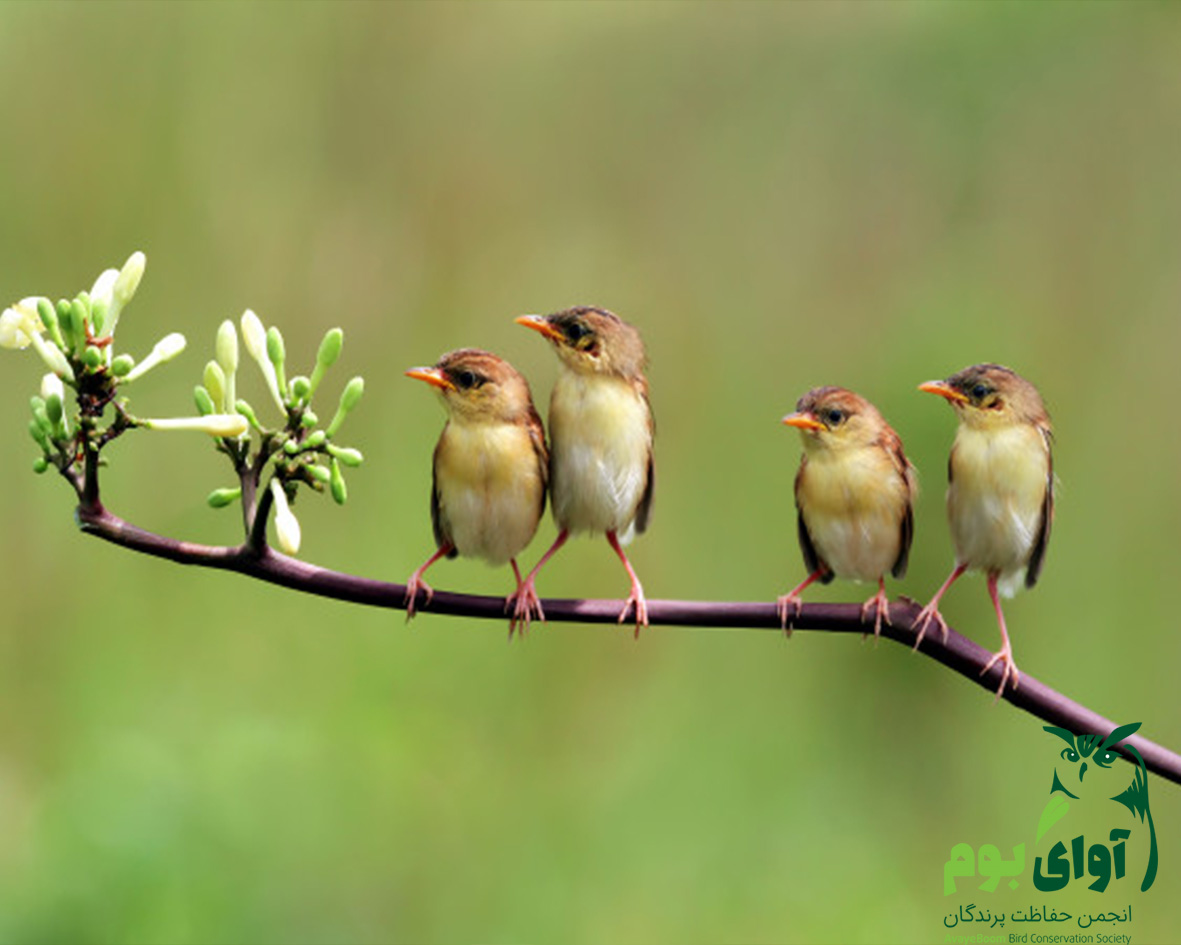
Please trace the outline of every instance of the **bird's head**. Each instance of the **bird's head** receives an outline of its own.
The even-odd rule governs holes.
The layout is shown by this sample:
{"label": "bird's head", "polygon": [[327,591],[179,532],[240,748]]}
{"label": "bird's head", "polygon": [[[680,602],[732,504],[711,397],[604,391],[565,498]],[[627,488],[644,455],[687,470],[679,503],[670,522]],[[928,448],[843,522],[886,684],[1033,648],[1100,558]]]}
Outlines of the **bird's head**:
{"label": "bird's head", "polygon": [[884,419],[872,404],[854,392],[840,387],[826,386],[811,390],[799,399],[795,412],[784,417],[782,422],[800,430],[805,451],[853,449],[868,447],[877,442],[886,426]]}
{"label": "bird's head", "polygon": [[576,373],[613,375],[631,379],[641,375],[646,364],[645,350],[639,332],[610,311],[593,307],[576,307],[548,315],[526,315],[516,318],[517,323],[540,333],[550,341],[564,364]]}
{"label": "bird's head", "polygon": [[444,354],[434,366],[413,368],[405,372],[407,376],[424,381],[437,389],[452,419],[470,422],[513,422],[532,408],[531,393],[526,379],[506,361],[495,355],[479,349],[465,348]]}
{"label": "bird's head", "polygon": [[[1115,744],[1131,735],[1140,727],[1140,723],[1132,723],[1116,728],[1105,737],[1088,733],[1077,736],[1068,730],[1057,726],[1045,726],[1044,730],[1060,738],[1068,746],[1059,752],[1051,791],[1059,790],[1075,798],[1084,796],[1084,792],[1098,794],[1108,787],[1109,778],[1105,774],[1123,753]],[[1100,780],[1100,787],[1096,790],[1088,787],[1087,775],[1091,773],[1090,781]]]}
{"label": "bird's head", "polygon": [[1049,418],[1040,395],[1034,385],[1007,367],[995,364],[980,364],[966,368],[944,380],[926,382],[918,386],[920,390],[944,397],[953,407],[963,423],[973,428],[992,429],[1024,423],[1032,423],[1045,428],[1049,428]]}

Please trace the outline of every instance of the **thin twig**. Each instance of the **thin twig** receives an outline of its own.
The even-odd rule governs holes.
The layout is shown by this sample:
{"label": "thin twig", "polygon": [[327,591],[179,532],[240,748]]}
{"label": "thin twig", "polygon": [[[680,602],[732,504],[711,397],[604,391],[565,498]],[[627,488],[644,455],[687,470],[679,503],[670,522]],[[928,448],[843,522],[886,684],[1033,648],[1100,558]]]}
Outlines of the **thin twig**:
{"label": "thin twig", "polygon": [[[140,529],[99,506],[78,508],[78,522],[83,531],[123,547],[180,563],[228,570],[298,591],[359,604],[401,610],[406,608],[406,586],[328,570],[282,555],[266,545],[210,546],[182,542]],[[775,602],[730,602],[649,600],[648,613],[651,625],[668,626],[781,630]],[[1076,733],[1109,733],[1117,724],[1057,692],[1023,671],[1019,687],[1007,686],[1003,698],[1032,715]],[[1000,666],[980,675],[991,653],[952,629],[945,644],[938,633],[927,634],[921,652],[992,692],[1000,684]],[[863,622],[859,604],[804,604],[794,629],[864,634],[873,624]],[[617,600],[544,599],[543,608],[548,621],[615,625],[623,603]],[[504,598],[437,591],[425,612],[507,621]],[[1149,770],[1181,785],[1181,756],[1136,734],[1124,742],[1139,750]],[[883,626],[881,635],[910,647],[916,638],[913,623],[920,609],[911,601],[890,604],[890,625]]]}

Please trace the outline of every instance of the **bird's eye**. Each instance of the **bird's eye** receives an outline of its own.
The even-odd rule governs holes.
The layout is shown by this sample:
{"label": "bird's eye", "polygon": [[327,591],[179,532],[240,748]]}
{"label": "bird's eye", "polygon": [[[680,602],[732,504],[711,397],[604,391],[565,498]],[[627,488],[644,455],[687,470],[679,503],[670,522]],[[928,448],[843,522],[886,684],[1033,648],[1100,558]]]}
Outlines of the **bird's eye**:
{"label": "bird's eye", "polygon": [[589,334],[589,329],[579,322],[572,322],[565,328],[565,333],[568,340],[572,343],[577,343]]}
{"label": "bird's eye", "polygon": [[1072,749],[1068,748],[1063,750],[1061,757],[1071,762],[1076,762],[1080,759],[1078,753]]}
{"label": "bird's eye", "polygon": [[454,377],[454,381],[457,387],[462,390],[466,390],[476,386],[478,379],[477,375],[473,372],[469,370],[464,370],[457,373]]}
{"label": "bird's eye", "polygon": [[1097,753],[1094,760],[1099,766],[1108,767],[1115,760],[1116,756],[1112,751],[1103,751],[1098,753]]}
{"label": "bird's eye", "polygon": [[984,383],[978,383],[972,388],[971,395],[975,400],[982,400],[989,392],[989,388]]}
{"label": "bird's eye", "polygon": [[830,426],[834,426],[840,423],[844,416],[843,412],[839,409],[835,408],[831,408],[826,412],[825,417],[826,420]]}

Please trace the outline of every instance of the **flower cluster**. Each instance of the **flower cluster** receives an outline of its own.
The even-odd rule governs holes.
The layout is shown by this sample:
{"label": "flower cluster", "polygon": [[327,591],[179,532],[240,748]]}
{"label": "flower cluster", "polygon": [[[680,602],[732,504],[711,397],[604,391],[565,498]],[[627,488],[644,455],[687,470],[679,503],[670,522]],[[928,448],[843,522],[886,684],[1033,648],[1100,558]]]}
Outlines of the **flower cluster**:
{"label": "flower cluster", "polygon": [[[333,442],[344,419],[363,394],[363,380],[357,376],[346,385],[331,421],[322,430],[311,403],[326,373],[340,356],[344,335],[338,327],[326,333],[310,375],[287,378],[285,345],[277,327],[268,328],[248,309],[241,319],[241,339],[248,355],[258,364],[267,392],[283,419],[275,426],[264,425],[248,402],[238,397],[239,337],[235,324],[227,319],[216,332],[215,357],[204,368],[203,383],[195,389],[196,417],[140,418],[130,414],[123,390],[161,364],[176,358],[186,347],[184,335],[166,334],[140,362],[127,353],[115,353],[115,333],[122,311],[135,294],[145,270],[145,254],[136,251],[119,270],[108,269],[99,276],[90,291],[53,303],[46,297],[26,297],[0,313],[0,347],[16,350],[33,348],[49,370],[31,401],[30,433],[42,452],[33,466],[40,473],[54,466],[74,485],[84,503],[97,501],[98,455],[109,442],[129,429],[197,430],[215,437],[217,449],[231,457],[240,485],[211,493],[208,504],[221,508],[247,495],[245,520],[248,540],[265,541],[265,515],[273,505],[279,547],[294,555],[300,544],[300,527],[290,508],[301,482],[318,492],[327,489],[338,503],[344,503],[347,493],[342,468],[361,464],[361,452]],[[266,489],[259,488],[266,470],[271,474]],[[108,406],[115,416],[103,426]],[[71,416],[66,394],[76,407]]]}

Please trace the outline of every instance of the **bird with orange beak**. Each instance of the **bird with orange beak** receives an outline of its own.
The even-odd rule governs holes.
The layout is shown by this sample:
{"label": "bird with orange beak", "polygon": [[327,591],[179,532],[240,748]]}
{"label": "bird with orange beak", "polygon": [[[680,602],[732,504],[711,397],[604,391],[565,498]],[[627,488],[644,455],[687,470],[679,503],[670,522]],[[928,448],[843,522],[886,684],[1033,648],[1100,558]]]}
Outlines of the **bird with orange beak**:
{"label": "bird with orange beak", "polygon": [[[536,331],[551,342],[562,364],[552,392],[548,419],[551,441],[550,487],[553,515],[559,530],[558,538],[523,582],[526,593],[518,596],[514,618],[528,624],[536,598],[534,583],[537,573],[574,532],[603,533],[625,567],[632,587],[618,622],[622,623],[634,606],[636,633],[648,623],[647,605],[642,586],[623,549],[636,533],[642,533],[649,523],[654,485],[653,448],[654,427],[645,374],[646,354],[639,332],[610,311],[592,307],[576,307],[545,316],[528,315],[517,318],[517,323]],[[545,618],[537,604],[536,615]]]}
{"label": "bird with orange beak", "polygon": [[878,592],[862,606],[861,619],[867,625],[872,611],[875,638],[880,635],[882,621],[889,623],[888,601],[883,584],[887,570],[899,579],[905,575],[913,532],[913,501],[916,489],[914,470],[904,454],[900,438],[871,403],[848,389],[829,386],[813,389],[799,399],[796,410],[781,421],[800,430],[804,451],[795,483],[799,543],[809,575],[793,590],[777,599],[783,629],[790,634],[791,619],[801,612],[800,593],[813,582],[829,583],[834,576],[878,583]]}
{"label": "bird with orange beak", "polygon": [[[468,348],[444,354],[434,366],[409,369],[405,375],[429,383],[440,395],[449,417],[433,454],[433,476],[430,510],[437,550],[407,580],[406,598],[408,619],[414,616],[419,591],[424,592],[424,606],[430,602],[434,590],[423,579],[424,572],[442,557],[472,556],[496,565],[511,563],[518,588],[506,601],[506,608],[539,606],[531,586],[524,588],[516,558],[533,537],[545,508],[548,471],[548,454],[542,422],[535,409],[527,381],[508,362],[489,352]],[[517,622],[510,621],[510,635]]]}
{"label": "bird with orange beak", "polygon": [[1015,689],[1020,677],[1013,656],[999,596],[1011,597],[1021,585],[1032,588],[1040,576],[1050,535],[1054,506],[1051,422],[1040,395],[1034,385],[1005,366],[983,363],[967,368],[942,381],[925,382],[918,389],[944,397],[957,413],[959,425],[949,459],[947,509],[957,563],[946,581],[916,619],[916,650],[933,620],[947,639],[947,625],[938,608],[943,594],[968,569],[984,572],[1002,638],[1002,647],[981,671],[982,676],[998,662],[1003,664],[998,700],[1011,677]]}

